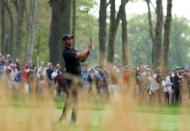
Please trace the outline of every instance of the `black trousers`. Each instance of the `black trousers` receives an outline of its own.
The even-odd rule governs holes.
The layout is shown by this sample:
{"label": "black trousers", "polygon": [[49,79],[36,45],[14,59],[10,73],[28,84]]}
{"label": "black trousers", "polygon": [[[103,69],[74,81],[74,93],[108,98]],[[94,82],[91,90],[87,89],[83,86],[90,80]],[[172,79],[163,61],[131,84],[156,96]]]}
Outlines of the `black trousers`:
{"label": "black trousers", "polygon": [[66,80],[66,86],[67,86],[64,91],[65,91],[67,97],[66,98],[62,113],[60,119],[59,117],[59,121],[61,121],[66,118],[67,113],[69,108],[71,107],[72,111],[71,118],[71,122],[75,123],[77,119],[77,108],[78,98],[78,94],[79,84],[75,83],[71,80]]}
{"label": "black trousers", "polygon": [[175,103],[178,104],[180,103],[180,89],[178,88],[176,89],[175,90]]}
{"label": "black trousers", "polygon": [[173,89],[172,98],[172,104],[179,104],[181,102],[180,95],[180,89],[181,88],[177,87]]}

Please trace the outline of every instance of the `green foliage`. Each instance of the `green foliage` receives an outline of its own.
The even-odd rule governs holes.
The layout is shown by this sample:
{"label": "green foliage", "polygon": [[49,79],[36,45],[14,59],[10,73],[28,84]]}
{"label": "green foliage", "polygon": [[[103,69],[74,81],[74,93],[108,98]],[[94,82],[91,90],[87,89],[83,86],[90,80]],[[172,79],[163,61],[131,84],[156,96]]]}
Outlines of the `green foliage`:
{"label": "green foliage", "polygon": [[[147,64],[151,65],[151,61],[152,43],[149,32],[148,21],[146,14],[143,14],[139,15],[135,15],[128,19],[128,31],[129,43],[128,41],[129,47],[129,51],[131,55],[132,63],[135,65],[143,64]],[[172,23],[171,32],[171,36],[169,58],[170,67],[183,66],[183,67],[187,65],[190,61],[190,56],[189,52],[190,46],[190,38],[188,34],[190,33],[190,28],[189,21],[185,18],[174,16]],[[121,33],[117,33],[119,34],[119,38],[118,38],[116,43],[119,43],[116,48],[117,52],[121,51],[121,45],[119,40],[121,39]],[[121,32],[120,29],[119,32]],[[118,54],[121,55],[121,54],[122,53]]]}
{"label": "green foliage", "polygon": [[[133,64],[138,65],[142,63],[151,65],[151,60],[152,42],[150,38],[149,31],[148,23],[147,14],[142,14],[140,15],[135,15],[128,18],[128,43],[130,56]],[[172,67],[179,66],[183,66],[187,65],[190,61],[189,57],[190,57],[189,51],[190,45],[190,38],[188,34],[190,33],[190,28],[189,21],[185,18],[175,16],[173,19],[171,33],[170,60],[170,66]],[[36,64],[38,55],[39,59],[48,62],[49,50],[48,46],[51,17],[51,11],[49,3],[45,0],[38,1],[36,18],[35,33],[35,42],[33,56],[33,63]],[[88,15],[84,10],[88,9],[92,9],[97,3],[93,0],[92,1],[86,0],[77,1],[76,2],[77,9],[76,13],[77,17],[76,26],[76,32],[75,39],[76,37],[75,46],[79,51],[87,47],[90,38],[88,26]],[[95,45],[95,50],[86,62],[90,66],[94,66],[98,64],[98,55],[99,51],[98,44],[98,18],[89,13],[90,24],[90,28],[92,35],[93,42]],[[122,64],[122,59],[121,30],[119,26],[118,31],[116,38],[115,51],[115,57],[114,64]],[[27,25],[25,22],[24,29],[24,34],[23,39],[22,52],[23,60],[25,60],[26,49],[28,42]]]}
{"label": "green foliage", "polygon": [[190,48],[190,36],[189,38],[190,31],[190,27],[189,22],[186,18],[174,16],[172,24],[171,37],[170,55],[170,65],[171,67],[182,66],[182,67],[188,65],[190,61],[190,56],[189,52]]}
{"label": "green foliage", "polygon": [[[132,64],[134,65],[138,65],[143,63],[146,64],[151,64],[151,53],[152,45],[151,40],[149,34],[148,22],[146,14],[142,14],[140,15],[135,15],[129,18],[128,21],[128,49],[130,56],[129,56],[131,61],[132,59]],[[122,36],[121,31],[121,27],[119,27],[116,39],[115,50],[115,57],[114,64],[118,64],[122,65],[122,51],[121,38]]]}
{"label": "green foliage", "polygon": [[134,63],[136,65],[144,63],[145,64],[151,64],[151,56],[152,44],[149,33],[148,21],[146,13],[141,15],[136,15],[129,19],[128,33],[129,39],[129,50],[132,58],[132,63]]}
{"label": "green foliage", "polygon": [[[36,15],[35,24],[35,29],[34,43],[33,58],[32,62],[35,64],[37,63],[37,56],[42,60],[46,61],[46,62],[48,61],[49,51],[48,46],[49,36],[51,17],[51,12],[49,4],[47,0],[41,0],[37,1]],[[28,28],[29,8],[29,3],[27,3],[27,7],[26,8],[27,12],[25,15],[26,22],[25,20],[24,23],[23,32],[22,45],[22,49],[21,53],[22,53],[21,57],[21,61],[24,62],[25,62],[26,58],[26,54],[28,43]],[[13,59],[15,56],[15,43],[13,46]],[[16,15],[14,12],[13,15],[15,18],[16,21]],[[16,24],[14,28],[16,31]],[[15,34],[14,34],[15,36],[17,35]]]}
{"label": "green foliage", "polygon": [[41,0],[39,1],[38,2],[37,11],[36,18],[37,16],[36,20],[35,37],[35,42],[33,56],[33,63],[37,64],[37,57],[39,57],[39,59],[47,62],[49,58],[49,47],[48,49],[49,36],[51,17],[51,13],[50,6],[47,0]]}

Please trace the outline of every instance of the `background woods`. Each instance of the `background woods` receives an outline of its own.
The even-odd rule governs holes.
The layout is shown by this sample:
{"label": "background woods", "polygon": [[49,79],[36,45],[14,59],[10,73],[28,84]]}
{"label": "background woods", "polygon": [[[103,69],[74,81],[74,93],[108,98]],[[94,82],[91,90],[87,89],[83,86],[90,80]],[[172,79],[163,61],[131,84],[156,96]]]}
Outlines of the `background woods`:
{"label": "background woods", "polygon": [[[168,67],[185,66],[189,63],[189,44],[190,40],[188,34],[190,31],[189,21],[185,18],[172,15],[172,0],[168,0],[164,2],[161,0],[146,0],[141,2],[147,5],[147,13],[140,13],[128,16],[128,4],[132,4],[138,2],[131,0],[78,0],[48,0],[0,0],[0,46],[2,54],[10,54],[15,58],[19,58],[23,61],[32,61],[33,63],[37,63],[37,57],[46,61],[50,61],[54,63],[59,63],[64,64],[62,57],[63,43],[62,45],[61,36],[65,33],[69,33],[74,34],[75,38],[74,39],[75,47],[80,50],[87,46],[90,39],[88,28],[88,14],[90,19],[89,20],[93,42],[95,45],[95,51],[87,62],[90,65],[99,65],[103,66],[108,62],[113,64],[122,65],[133,64],[131,65],[147,64],[151,65],[155,68],[162,67],[165,71]],[[99,13],[94,10],[98,7]]]}

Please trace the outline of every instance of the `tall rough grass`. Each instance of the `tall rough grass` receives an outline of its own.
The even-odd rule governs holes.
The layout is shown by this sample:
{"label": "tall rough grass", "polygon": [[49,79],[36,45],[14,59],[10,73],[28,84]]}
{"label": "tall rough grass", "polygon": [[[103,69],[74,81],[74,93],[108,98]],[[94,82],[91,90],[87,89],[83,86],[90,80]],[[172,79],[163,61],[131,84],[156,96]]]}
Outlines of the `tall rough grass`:
{"label": "tall rough grass", "polygon": [[[144,131],[148,131],[152,130],[151,121],[148,121],[140,116],[138,111],[139,105],[143,102],[145,106],[149,102],[148,98],[144,97],[142,98],[139,94],[138,89],[136,85],[133,72],[130,74],[131,76],[128,82],[126,84],[120,75],[112,70],[110,74],[115,75],[118,79],[119,77],[118,86],[119,84],[117,93],[111,94],[109,98],[110,99],[98,98],[95,91],[90,94],[83,90],[79,92],[78,111],[78,118],[77,125],[75,126],[69,124],[70,114],[68,114],[67,119],[60,123],[57,122],[62,110],[56,108],[56,102],[53,95],[52,90],[47,90],[51,87],[43,87],[44,90],[40,93],[32,92],[29,94],[25,94],[21,91],[16,93],[9,88],[6,80],[1,81],[0,88],[0,131],[64,131],[76,130],[83,131]],[[187,116],[179,120],[179,131],[186,131],[190,129],[188,124],[184,124],[190,121]],[[184,114],[189,114],[189,101],[186,96],[184,96],[182,106],[181,104],[180,112]],[[158,123],[162,120],[159,118],[155,118]],[[160,127],[156,127],[156,130],[161,130]],[[186,89],[182,91],[187,94]],[[33,80],[33,86],[35,83]],[[145,94],[147,92],[142,92]]]}

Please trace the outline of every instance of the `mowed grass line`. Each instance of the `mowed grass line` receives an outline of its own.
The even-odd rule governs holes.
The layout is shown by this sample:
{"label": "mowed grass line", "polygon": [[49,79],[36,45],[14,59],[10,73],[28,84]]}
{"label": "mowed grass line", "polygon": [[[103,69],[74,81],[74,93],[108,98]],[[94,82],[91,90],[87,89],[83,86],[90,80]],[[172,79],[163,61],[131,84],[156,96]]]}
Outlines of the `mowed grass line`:
{"label": "mowed grass line", "polygon": [[181,131],[182,129],[185,131],[190,131],[190,125],[188,124],[190,116],[190,112],[189,108],[186,107],[186,108],[179,106],[172,105],[168,106],[152,106],[148,105],[150,106],[143,106],[139,107],[138,111],[141,119],[146,123],[150,123],[148,125],[152,131]]}
{"label": "mowed grass line", "polygon": [[140,113],[139,114],[143,122],[148,123],[149,128],[153,131],[178,131],[178,129],[180,118],[181,117],[184,115],[180,114],[180,108],[177,106],[158,106],[154,107],[148,106],[142,106],[144,107],[140,107],[139,110]]}

